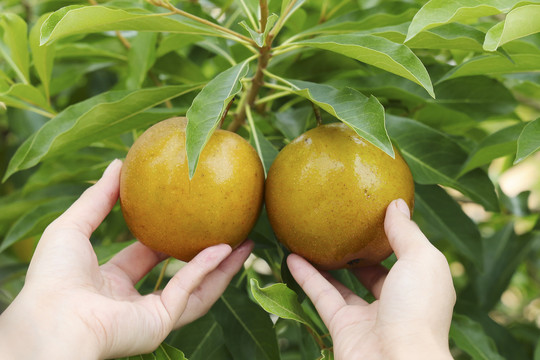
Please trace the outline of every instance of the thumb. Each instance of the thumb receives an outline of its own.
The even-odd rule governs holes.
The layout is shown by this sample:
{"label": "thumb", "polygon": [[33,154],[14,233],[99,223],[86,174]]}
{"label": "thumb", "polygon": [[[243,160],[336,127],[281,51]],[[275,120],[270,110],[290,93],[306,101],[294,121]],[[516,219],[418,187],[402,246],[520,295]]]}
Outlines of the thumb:
{"label": "thumb", "polygon": [[414,222],[410,218],[410,211],[408,206],[403,199],[398,199],[391,202],[387,208],[384,226],[388,240],[398,259],[405,257],[413,257],[418,258],[419,254],[426,250],[437,250],[429,241]]}

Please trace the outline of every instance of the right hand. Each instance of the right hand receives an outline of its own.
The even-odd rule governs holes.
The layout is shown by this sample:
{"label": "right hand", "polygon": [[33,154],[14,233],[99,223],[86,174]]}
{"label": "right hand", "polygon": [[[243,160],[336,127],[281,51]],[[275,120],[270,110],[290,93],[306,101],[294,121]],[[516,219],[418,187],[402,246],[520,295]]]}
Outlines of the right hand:
{"label": "right hand", "polygon": [[334,343],[335,360],[370,359],[452,359],[448,346],[448,335],[456,296],[447,260],[441,252],[434,247],[410,218],[409,209],[402,199],[391,202],[387,209],[385,221],[385,231],[398,260],[389,271],[381,265],[352,269],[356,276],[377,299],[370,304],[325,272],[320,272],[298,255],[291,254],[287,260],[291,273],[312,301],[329,331]]}

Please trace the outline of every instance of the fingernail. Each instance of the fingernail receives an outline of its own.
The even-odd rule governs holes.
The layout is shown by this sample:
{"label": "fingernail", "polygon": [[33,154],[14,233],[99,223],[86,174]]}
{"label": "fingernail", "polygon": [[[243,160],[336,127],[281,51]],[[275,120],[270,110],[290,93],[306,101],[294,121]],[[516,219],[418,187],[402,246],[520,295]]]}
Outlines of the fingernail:
{"label": "fingernail", "polygon": [[106,176],[111,170],[111,169],[115,168],[120,161],[119,159],[115,159],[108,165],[103,174],[103,176]]}
{"label": "fingernail", "polygon": [[396,205],[397,209],[410,219],[410,210],[406,202],[402,199],[397,199],[396,201]]}

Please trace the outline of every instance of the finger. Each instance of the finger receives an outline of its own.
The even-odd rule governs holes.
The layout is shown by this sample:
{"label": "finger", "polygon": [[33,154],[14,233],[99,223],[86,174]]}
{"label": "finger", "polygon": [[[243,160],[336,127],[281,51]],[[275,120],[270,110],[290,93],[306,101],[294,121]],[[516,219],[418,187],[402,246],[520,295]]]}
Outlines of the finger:
{"label": "finger", "polygon": [[225,244],[220,244],[206,249],[201,252],[174,275],[162,291],[160,298],[163,305],[169,316],[171,323],[171,328],[175,325],[185,309],[190,296],[195,290],[203,282],[207,275],[217,268],[220,263],[230,254],[232,250],[230,246]]}
{"label": "finger", "polygon": [[361,267],[352,269],[352,271],[358,279],[371,293],[377,299],[379,299],[384,281],[388,273],[388,269],[381,265],[372,265],[374,266]]}
{"label": "finger", "polygon": [[347,304],[338,290],[317,270],[309,263],[298,255],[292,254],[287,257],[287,262],[290,271],[294,278],[314,304],[324,323],[329,327],[335,314]]}
{"label": "finger", "polygon": [[387,209],[384,225],[386,234],[391,246],[395,253],[398,259],[405,257],[414,258],[418,258],[422,251],[435,249],[416,224],[410,218],[410,214],[408,206],[402,199],[398,199],[391,202]]}
{"label": "finger", "polygon": [[111,210],[118,198],[119,188],[119,180],[122,163],[120,160],[116,159],[108,166],[100,180],[84,192],[76,202],[72,204],[70,208],[51,224],[51,227],[58,228],[73,228],[81,232],[85,237],[89,238],[92,233],[99,225]]}
{"label": "finger", "polygon": [[168,255],[158,252],[149,248],[143,244],[137,241],[124,249],[118,253],[110,260],[105,264],[101,266],[102,271],[122,275],[127,276],[132,284],[134,285],[138,282],[153,268],[162,261],[168,257]]}
{"label": "finger", "polygon": [[232,252],[218,267],[205,277],[204,282],[193,292],[188,301],[186,309],[175,326],[180,327],[197,319],[207,313],[211,307],[223,293],[234,276],[242,267],[252,250],[254,245],[252,240],[246,241]]}
{"label": "finger", "polygon": [[369,305],[366,301],[360,297],[347,287],[337,280],[330,275],[323,274],[328,281],[337,289],[347,304],[348,305]]}

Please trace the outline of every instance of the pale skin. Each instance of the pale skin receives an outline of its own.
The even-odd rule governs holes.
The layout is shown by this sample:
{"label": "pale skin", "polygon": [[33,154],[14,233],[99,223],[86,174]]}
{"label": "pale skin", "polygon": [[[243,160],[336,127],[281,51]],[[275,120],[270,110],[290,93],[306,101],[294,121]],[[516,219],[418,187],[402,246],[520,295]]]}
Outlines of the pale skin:
{"label": "pale skin", "polygon": [[[218,245],[204,250],[173,276],[162,291],[142,296],[133,286],[167,256],[150,249],[138,242],[129,246],[103,265],[99,266],[89,238],[118,200],[119,176],[122,163],[117,160],[110,165],[100,180],[86,191],[67,211],[50,225],[43,234],[30,265],[23,290],[0,317],[0,347],[3,357],[17,359],[103,359],[128,356],[153,351],[171,331],[204,315],[225,289],[251,252],[254,243],[247,241],[233,251],[229,245]],[[337,360],[366,359],[451,359],[448,349],[448,334],[455,294],[446,259],[423,235],[411,220],[399,200],[388,207],[385,228],[398,260],[390,272],[379,265],[354,271],[378,300],[370,305],[324,273],[320,273],[300,256],[290,255],[288,261],[291,272],[313,302],[330,331]]]}
{"label": "pale skin", "polygon": [[364,359],[452,359],[448,346],[448,334],[456,296],[447,260],[426,238],[415,223],[410,220],[409,210],[405,202],[400,199],[388,205],[385,221],[385,231],[398,260],[389,271],[381,265],[372,266],[353,270],[358,279],[369,289],[376,299],[372,304],[365,301],[325,272],[320,272],[299,256],[292,254],[287,259],[291,273],[312,301],[328,329],[333,340],[335,360]]}
{"label": "pale skin", "polygon": [[204,315],[224,291],[230,280],[242,266],[252,249],[254,243],[247,241],[233,251],[229,245],[219,245],[205,249],[185,266],[168,282],[163,291],[141,296],[133,286],[166,256],[150,249],[138,242],[131,245],[119,253],[105,265],[99,266],[89,238],[117,201],[121,161],[114,161],[108,168],[101,179],[91,187],[61,216],[46,229],[39,243],[28,271],[24,288],[14,301],[0,317],[0,348],[6,359],[103,359],[147,353],[155,350],[171,331]]}

